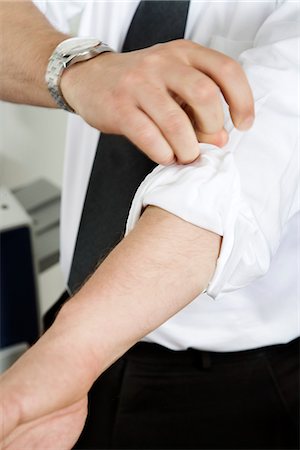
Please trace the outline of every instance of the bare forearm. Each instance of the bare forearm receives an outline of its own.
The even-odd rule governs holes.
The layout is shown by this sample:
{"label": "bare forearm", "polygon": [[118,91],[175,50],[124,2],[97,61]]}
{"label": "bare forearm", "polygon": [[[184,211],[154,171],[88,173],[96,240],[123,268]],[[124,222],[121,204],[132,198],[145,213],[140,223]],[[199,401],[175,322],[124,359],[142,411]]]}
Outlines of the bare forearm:
{"label": "bare forearm", "polygon": [[45,73],[49,57],[56,46],[63,40],[69,37],[55,30],[30,0],[21,1],[13,0],[0,0],[0,27],[1,31],[0,48],[0,98],[7,101],[19,103],[51,107],[57,107],[49,94],[45,81]]}
{"label": "bare forearm", "polygon": [[[18,389],[18,380],[22,379],[21,392],[22,403],[21,420],[16,413],[16,420],[27,421],[67,406],[83,397],[97,377],[120,356],[141,338],[164,322],[194,299],[207,285],[213,273],[220,246],[220,236],[192,225],[156,207],[148,207],[135,229],[115,249],[76,295],[63,307],[54,324],[33,348],[24,355],[7,374],[7,384],[15,387],[10,391],[15,393]],[[7,429],[13,428],[16,424],[12,420]]]}
{"label": "bare forearm", "polygon": [[59,318],[57,326],[70,329],[74,328],[74,334],[82,337],[82,341],[86,340],[86,344],[93,353],[99,372],[103,370],[141,338],[164,322],[194,299],[207,285],[213,273],[220,246],[220,236],[192,225],[156,207],[149,207],[145,212],[135,230],[118,246],[98,269],[93,276],[73,299],[67,303]]}

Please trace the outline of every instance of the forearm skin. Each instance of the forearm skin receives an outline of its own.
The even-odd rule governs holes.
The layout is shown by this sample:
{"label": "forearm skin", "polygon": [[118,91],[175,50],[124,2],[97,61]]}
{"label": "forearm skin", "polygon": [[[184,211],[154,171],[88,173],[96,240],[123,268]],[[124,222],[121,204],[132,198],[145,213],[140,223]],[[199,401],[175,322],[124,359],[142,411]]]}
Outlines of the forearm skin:
{"label": "forearm skin", "polygon": [[48,60],[56,46],[62,41],[70,37],[54,29],[44,16],[35,6],[30,0],[19,1],[17,0],[0,0],[0,97],[1,100],[17,103],[48,107],[53,108],[57,107],[48,91],[45,80],[45,76]]}
{"label": "forearm skin", "polygon": [[155,207],[148,207],[134,230],[109,256],[85,285],[71,301],[67,303],[61,317],[62,323],[67,323],[78,328],[79,334],[81,326],[75,318],[76,316],[88,325],[88,329],[84,333],[89,341],[89,347],[94,355],[96,363],[101,371],[110,364],[144,336],[156,328],[198,296],[206,287],[213,273],[218,255],[221,237],[192,225],[165,211]]}
{"label": "forearm skin", "polygon": [[[22,391],[20,396],[22,400],[19,414],[15,414],[17,423],[23,423],[59,408],[64,408],[83,397],[100,374],[138,341],[192,301],[207,285],[213,273],[220,248],[220,236],[192,225],[165,211],[155,207],[148,207],[134,230],[116,247],[79,292],[63,307],[52,327],[13,367],[12,371],[7,371],[7,382],[9,386],[16,385],[10,392]],[[16,423],[10,423],[7,427],[13,429]],[[22,387],[18,386],[21,373]]]}

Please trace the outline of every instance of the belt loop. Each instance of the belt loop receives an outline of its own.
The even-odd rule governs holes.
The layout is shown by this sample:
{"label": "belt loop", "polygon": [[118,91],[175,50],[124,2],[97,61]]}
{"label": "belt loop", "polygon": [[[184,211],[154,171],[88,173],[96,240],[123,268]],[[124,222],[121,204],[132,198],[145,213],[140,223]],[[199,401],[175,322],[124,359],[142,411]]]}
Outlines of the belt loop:
{"label": "belt loop", "polygon": [[186,350],[189,352],[192,357],[192,360],[196,368],[197,367],[206,370],[210,369],[212,365],[212,360],[210,352],[198,350],[191,347]]}
{"label": "belt loop", "polygon": [[202,361],[202,365],[203,369],[210,369],[212,364],[211,357],[209,352],[202,351],[201,353]]}

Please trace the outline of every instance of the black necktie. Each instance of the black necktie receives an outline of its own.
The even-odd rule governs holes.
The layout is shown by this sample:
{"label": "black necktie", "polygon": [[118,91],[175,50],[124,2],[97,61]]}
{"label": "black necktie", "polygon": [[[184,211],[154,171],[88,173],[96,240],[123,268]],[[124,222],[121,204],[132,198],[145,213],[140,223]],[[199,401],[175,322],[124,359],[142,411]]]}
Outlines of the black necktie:
{"label": "black necktie", "polygon": [[[140,152],[132,143],[122,136],[104,134],[102,133],[99,140],[83,209],[68,285],[72,293],[78,289],[97,266],[118,243],[123,237],[130,206],[137,188],[149,172],[157,165]],[[141,1],[130,25],[122,50],[124,52],[136,50],[151,46],[155,44],[183,38],[189,5],[189,1]]]}

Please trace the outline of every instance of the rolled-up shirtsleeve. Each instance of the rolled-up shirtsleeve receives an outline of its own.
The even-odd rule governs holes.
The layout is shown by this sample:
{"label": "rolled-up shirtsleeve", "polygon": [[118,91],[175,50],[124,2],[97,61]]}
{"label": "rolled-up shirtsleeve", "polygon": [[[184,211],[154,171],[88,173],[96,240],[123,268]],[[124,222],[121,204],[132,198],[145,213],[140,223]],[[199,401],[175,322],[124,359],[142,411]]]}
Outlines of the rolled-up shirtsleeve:
{"label": "rolled-up shirtsleeve", "polygon": [[226,124],[230,137],[228,144],[222,149],[201,143],[201,157],[189,165],[158,166],[143,182],[135,195],[127,222],[127,233],[134,227],[143,209],[148,205],[155,205],[168,211],[189,222],[223,236],[222,245],[215,272],[207,289],[207,293],[214,298],[245,286],[268,271],[273,256],[279,245],[282,233],[286,225],[299,209],[299,143],[298,139],[299,125],[299,4],[288,1],[277,8],[260,27],[252,48],[245,51],[238,58],[246,73],[254,94],[256,117],[253,127],[247,132],[240,132],[233,127],[229,117]]}

